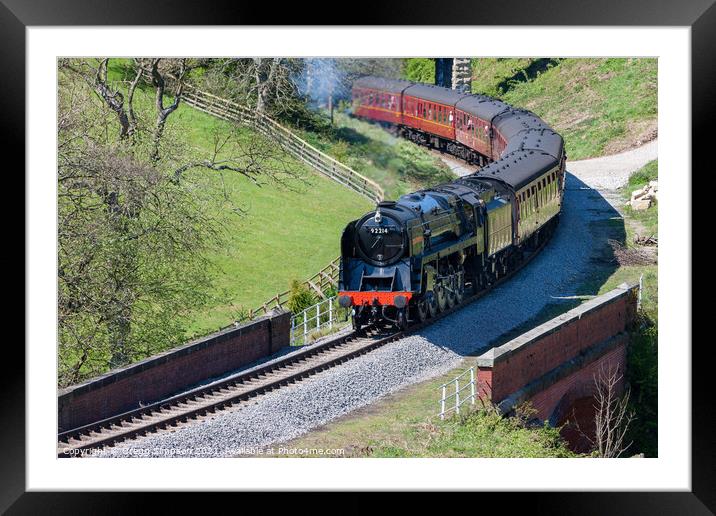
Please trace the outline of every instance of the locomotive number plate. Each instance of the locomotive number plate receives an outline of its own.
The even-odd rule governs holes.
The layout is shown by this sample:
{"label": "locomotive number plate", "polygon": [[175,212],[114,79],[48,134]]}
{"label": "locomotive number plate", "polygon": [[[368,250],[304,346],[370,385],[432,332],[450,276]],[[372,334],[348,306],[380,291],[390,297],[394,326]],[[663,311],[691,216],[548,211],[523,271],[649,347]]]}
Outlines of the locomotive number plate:
{"label": "locomotive number plate", "polygon": [[390,230],[386,227],[370,227],[369,230],[371,234],[387,234]]}

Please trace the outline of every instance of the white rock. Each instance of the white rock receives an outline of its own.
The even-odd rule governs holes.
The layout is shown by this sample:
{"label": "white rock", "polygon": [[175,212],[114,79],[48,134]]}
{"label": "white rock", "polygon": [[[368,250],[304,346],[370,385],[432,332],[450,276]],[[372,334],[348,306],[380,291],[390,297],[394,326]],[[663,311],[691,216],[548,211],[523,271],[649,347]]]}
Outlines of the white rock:
{"label": "white rock", "polygon": [[646,210],[650,207],[652,203],[651,199],[645,198],[641,198],[635,200],[631,202],[631,206],[633,210],[640,211]]}
{"label": "white rock", "polygon": [[640,190],[636,190],[632,192],[631,196],[631,200],[632,202],[642,197],[645,193],[641,188]]}

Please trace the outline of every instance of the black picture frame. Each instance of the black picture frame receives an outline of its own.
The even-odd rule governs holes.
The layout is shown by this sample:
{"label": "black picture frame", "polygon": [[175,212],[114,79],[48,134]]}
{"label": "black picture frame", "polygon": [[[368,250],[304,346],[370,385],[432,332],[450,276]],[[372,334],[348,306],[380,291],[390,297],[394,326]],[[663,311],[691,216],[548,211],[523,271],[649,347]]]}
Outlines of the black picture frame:
{"label": "black picture frame", "polygon": [[[711,147],[706,140],[712,138],[716,101],[716,7],[713,0],[633,0],[580,2],[573,0],[552,0],[541,2],[518,0],[510,3],[453,1],[435,3],[419,0],[404,6],[396,5],[362,11],[352,3],[308,10],[305,4],[278,4],[268,12],[266,5],[260,2],[242,4],[225,0],[203,2],[161,0],[150,2],[123,0],[112,3],[93,0],[0,0],[0,99],[5,149],[24,149],[26,95],[25,91],[25,29],[29,26],[98,25],[206,25],[285,24],[338,25],[346,21],[368,25],[402,24],[422,25],[685,26],[691,27],[692,113],[692,169],[711,173]],[[716,511],[716,414],[709,384],[709,341],[692,346],[692,492],[509,493],[478,494],[481,507],[487,499],[511,510],[523,508],[554,514],[710,514]],[[138,493],[25,492],[25,354],[17,348],[15,360],[5,356],[2,393],[3,409],[0,509],[11,514],[69,513],[74,514],[135,513],[146,504],[150,495]],[[187,507],[185,497],[165,493],[160,497],[165,511]],[[698,231],[702,220],[693,216],[692,236],[708,234]],[[24,153],[13,152],[21,157],[19,165],[24,168]],[[683,209],[692,210],[688,200]]]}

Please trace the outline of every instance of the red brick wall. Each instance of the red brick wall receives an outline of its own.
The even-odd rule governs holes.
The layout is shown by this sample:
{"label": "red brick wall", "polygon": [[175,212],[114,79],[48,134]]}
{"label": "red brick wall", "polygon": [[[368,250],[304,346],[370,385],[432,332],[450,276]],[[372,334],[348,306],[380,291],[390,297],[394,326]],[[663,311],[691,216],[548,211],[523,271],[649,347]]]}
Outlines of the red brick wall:
{"label": "red brick wall", "polygon": [[541,338],[522,352],[511,355],[506,359],[495,364],[493,371],[492,397],[499,401],[531,381],[577,355],[582,351],[611,337],[624,330],[626,323],[626,311],[627,297],[625,296],[586,314],[580,318],[571,321],[557,330]]}
{"label": "red brick wall", "polygon": [[569,406],[578,399],[586,397],[591,397],[594,393],[595,384],[594,379],[601,367],[607,368],[612,367],[617,368],[620,373],[624,374],[626,366],[626,345],[629,337],[625,334],[619,337],[620,342],[612,349],[594,361],[572,374],[532,396],[530,401],[537,412],[536,416],[541,420],[549,420],[557,406],[564,399],[565,415],[569,413]]}
{"label": "red brick wall", "polygon": [[636,313],[637,295],[636,286],[623,286],[598,297],[478,357],[478,391],[482,397],[496,404],[527,396],[536,408],[541,419],[548,419],[565,395],[581,397],[591,394],[594,373],[601,364],[612,363],[619,365],[623,373],[626,363],[626,343],[628,338],[625,331]]}
{"label": "red brick wall", "polygon": [[68,430],[122,413],[137,407],[139,403],[148,404],[170,396],[204,380],[220,375],[274,353],[289,344],[290,313],[286,312],[270,317],[264,317],[250,323],[213,334],[128,366],[63,390],[58,394],[58,426],[60,431]]}

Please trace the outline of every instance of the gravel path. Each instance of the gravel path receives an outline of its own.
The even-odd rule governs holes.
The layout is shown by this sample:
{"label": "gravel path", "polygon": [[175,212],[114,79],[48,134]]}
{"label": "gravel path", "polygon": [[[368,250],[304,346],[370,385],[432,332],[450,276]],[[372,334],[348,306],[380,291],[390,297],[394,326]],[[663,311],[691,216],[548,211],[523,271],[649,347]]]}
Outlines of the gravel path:
{"label": "gravel path", "polygon": [[[658,157],[658,138],[642,146],[617,154],[597,158],[575,161],[567,161],[567,170],[581,179],[587,186],[601,190],[614,190],[626,184],[630,174]],[[440,158],[453,172],[456,176],[460,177],[474,173],[478,167],[471,167],[451,156],[435,152]]]}
{"label": "gravel path", "polygon": [[658,155],[658,140],[656,139],[640,147],[614,155],[578,161],[568,161],[567,169],[582,180],[586,185],[599,190],[613,190],[626,184],[630,174],[639,169],[651,161],[656,159]]}
{"label": "gravel path", "polygon": [[[612,174],[613,156],[590,161],[569,163],[569,168],[576,174],[568,173],[562,219],[554,237],[535,260],[509,281],[483,298],[416,334],[407,337],[292,386],[265,395],[252,402],[174,431],[151,435],[104,451],[99,456],[134,457],[160,457],[169,456],[192,457],[251,455],[264,446],[287,441],[404,387],[442,374],[459,365],[465,356],[488,347],[490,343],[515,327],[533,318],[547,305],[575,295],[573,289],[592,269],[596,251],[607,245],[590,227],[592,223],[620,216],[610,199],[612,192],[601,193],[589,186],[623,184],[629,173],[651,159],[651,150],[639,149],[618,155],[630,155],[618,168],[617,179],[599,176]],[[648,146],[655,152],[656,142]]]}

